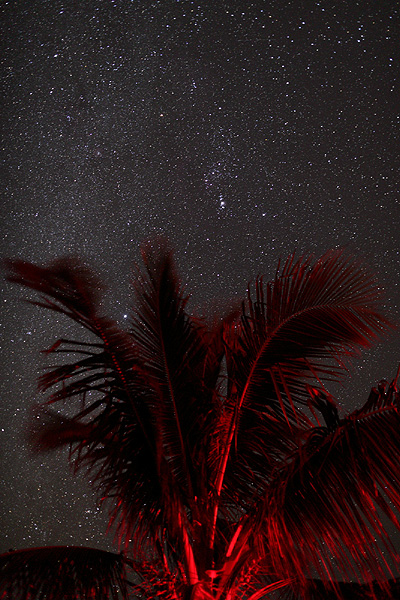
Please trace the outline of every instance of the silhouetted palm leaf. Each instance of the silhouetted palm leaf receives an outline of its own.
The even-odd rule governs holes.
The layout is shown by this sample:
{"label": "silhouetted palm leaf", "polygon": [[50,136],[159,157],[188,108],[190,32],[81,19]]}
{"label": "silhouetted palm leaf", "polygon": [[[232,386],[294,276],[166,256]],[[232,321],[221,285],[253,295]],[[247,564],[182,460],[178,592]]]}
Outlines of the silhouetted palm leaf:
{"label": "silhouetted palm leaf", "polygon": [[[396,475],[400,452],[400,396],[394,381],[387,390],[373,390],[365,406],[338,422],[335,428],[320,427],[310,430],[305,442],[276,475],[269,489],[269,495],[263,509],[267,527],[265,533],[271,558],[278,572],[291,573],[306,585],[306,577],[314,570],[324,579],[338,577],[363,580],[372,578],[383,583],[390,572],[387,561],[395,565],[400,561],[382,523],[383,514],[399,528],[400,482]],[[335,558],[333,567],[331,557]]]}
{"label": "silhouetted palm leaf", "polygon": [[[310,258],[296,260],[290,257],[271,283],[264,284],[262,280],[256,281],[256,300],[252,300],[250,292],[244,305],[241,322],[226,333],[228,377],[231,392],[228,399],[231,408],[230,434],[237,450],[227,469],[227,491],[235,489],[243,483],[239,494],[242,502],[253,497],[255,487],[260,493],[269,483],[269,475],[286,455],[293,450],[304,430],[310,426],[305,415],[298,407],[309,402],[309,390],[306,380],[313,380],[313,386],[321,387],[321,381],[336,378],[341,374],[344,357],[355,353],[362,346],[367,346],[389,326],[378,310],[380,293],[373,277],[339,252],[330,252],[313,264]],[[221,465],[227,460],[227,456],[221,456]],[[229,443],[225,452],[231,452]]]}
{"label": "silhouetted palm leaf", "polygon": [[[40,377],[39,386],[43,391],[61,384],[51,395],[48,402],[52,404],[58,401],[80,400],[79,404],[73,404],[70,408],[79,407],[73,419],[69,419],[69,433],[87,431],[87,437],[80,437],[74,455],[77,459],[77,465],[85,464],[96,471],[99,490],[103,497],[119,497],[123,502],[114,503],[112,517],[127,537],[136,523],[152,523],[152,515],[158,512],[160,489],[158,474],[155,468],[156,452],[156,441],[152,435],[154,418],[148,401],[153,392],[139,360],[137,348],[131,336],[120,328],[111,320],[98,314],[97,302],[99,298],[93,290],[100,289],[96,277],[74,260],[58,261],[46,269],[18,261],[8,263],[11,281],[22,283],[42,294],[41,306],[66,314],[89,330],[97,339],[92,342],[60,339],[46,353],[69,357]],[[56,422],[53,414],[53,419],[48,419],[41,435],[36,437],[42,447],[57,443]],[[64,435],[66,419],[62,418],[59,422],[58,442],[62,444],[74,440]],[[67,362],[71,356],[77,355],[79,359]]]}
{"label": "silhouetted palm leaf", "polygon": [[82,547],[47,547],[15,551],[0,556],[0,598],[10,600],[123,600],[128,598],[124,563],[121,555]]}
{"label": "silhouetted palm leaf", "polygon": [[369,346],[376,336],[387,328],[388,324],[377,309],[380,293],[375,279],[340,252],[329,252],[314,264],[308,259],[300,259],[294,263],[294,256],[290,257],[275,279],[266,285],[260,279],[256,284],[256,300],[252,301],[250,293],[247,302],[244,306],[240,329],[232,337],[234,343],[228,346],[229,374],[237,387],[240,405],[248,405],[260,399],[274,408],[277,413],[285,412],[288,419],[296,423],[291,397],[298,402],[308,395],[300,378],[320,376],[336,377],[341,374],[343,356],[355,354],[361,346]]}

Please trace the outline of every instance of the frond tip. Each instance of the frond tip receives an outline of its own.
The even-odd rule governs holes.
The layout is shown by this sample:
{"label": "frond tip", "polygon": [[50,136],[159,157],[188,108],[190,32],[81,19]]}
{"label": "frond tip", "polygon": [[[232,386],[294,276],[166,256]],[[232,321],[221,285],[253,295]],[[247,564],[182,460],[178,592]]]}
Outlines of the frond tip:
{"label": "frond tip", "polygon": [[34,548],[6,553],[0,556],[0,598],[16,600],[39,600],[43,598],[47,600],[118,600],[127,598],[126,580],[123,560],[121,555],[90,548],[80,547],[66,547],[52,547]]}

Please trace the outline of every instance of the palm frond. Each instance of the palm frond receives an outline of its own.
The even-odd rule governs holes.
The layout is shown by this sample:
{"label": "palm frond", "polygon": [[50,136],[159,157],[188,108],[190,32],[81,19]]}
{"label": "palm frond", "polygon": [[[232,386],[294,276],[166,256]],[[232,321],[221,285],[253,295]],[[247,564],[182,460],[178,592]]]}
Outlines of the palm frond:
{"label": "palm frond", "polygon": [[31,430],[31,437],[40,449],[50,449],[66,443],[77,442],[72,456],[76,466],[85,465],[94,470],[94,479],[102,497],[110,500],[111,518],[128,539],[138,521],[143,524],[152,522],[151,516],[157,513],[161,489],[155,460],[157,451],[152,406],[152,388],[132,336],[118,327],[112,320],[98,314],[96,278],[76,261],[65,259],[47,267],[39,267],[18,261],[8,262],[9,279],[40,292],[43,298],[38,304],[56,312],[62,312],[82,325],[96,336],[95,341],[59,339],[45,354],[59,357],[60,363],[49,368],[39,381],[39,390],[51,392],[46,404],[67,403],[68,417],[44,408],[37,422],[44,424],[40,434],[35,422]]}
{"label": "palm frond", "polygon": [[210,355],[215,344],[209,344],[210,338],[203,323],[186,312],[187,298],[176,275],[172,254],[167,247],[155,248],[153,244],[145,246],[142,253],[146,271],[140,274],[135,285],[137,302],[133,333],[155,394],[157,430],[161,436],[159,440],[158,456],[163,469],[168,468],[187,503],[189,497],[202,496],[202,477],[198,477],[199,469],[197,449],[204,444],[207,424],[210,415],[215,407],[216,398],[214,390],[209,384],[214,384],[218,376],[223,353],[214,352],[210,361]]}
{"label": "palm frond", "polygon": [[[260,278],[256,283],[255,300],[249,295],[244,306],[240,324],[233,325],[226,335],[228,373],[232,424],[230,434],[235,450],[235,460],[228,463],[227,474],[229,481],[251,481],[251,486],[246,495],[252,495],[254,485],[264,491],[271,473],[298,442],[298,438],[310,425],[305,414],[298,408],[309,403],[309,381],[318,393],[324,391],[323,381],[338,378],[343,370],[343,358],[354,353],[361,347],[367,346],[380,334],[388,328],[389,324],[379,311],[380,292],[374,278],[354,261],[339,251],[328,253],[313,264],[311,258],[301,258],[296,261],[294,255],[290,256],[273,281],[265,284]],[[227,452],[231,452],[231,445],[227,444]]]}
{"label": "palm frond", "polygon": [[[268,388],[264,386],[266,378],[273,397],[277,395],[277,387],[290,412],[292,408],[289,396],[293,395],[297,402],[308,393],[299,384],[299,377],[335,377],[341,373],[343,356],[354,354],[361,347],[369,346],[376,337],[390,326],[378,309],[381,293],[374,278],[362,268],[339,251],[327,253],[313,265],[310,258],[294,260],[294,256],[289,257],[281,272],[277,272],[275,279],[266,285],[259,279],[256,284],[256,300],[252,300],[250,293],[243,310],[242,323],[229,360],[233,367],[232,375],[241,395],[241,404],[251,403],[253,394],[258,398],[257,389],[259,385],[264,398]],[[278,399],[274,399],[278,413],[281,409]]]}
{"label": "palm frond", "polygon": [[35,452],[44,452],[75,443],[88,439],[91,433],[91,425],[82,422],[75,418],[69,418],[57,412],[49,410],[47,406],[39,405],[33,412],[32,418],[29,424],[27,433],[28,441]]}
{"label": "palm frond", "polygon": [[83,547],[44,547],[10,552],[0,556],[0,597],[9,600],[40,600],[44,598],[48,600],[124,600],[128,598],[127,585],[124,562],[122,555]]}
{"label": "palm frond", "polygon": [[69,257],[56,260],[47,267],[43,267],[20,260],[5,260],[4,265],[7,271],[7,279],[11,282],[19,283],[41,294],[41,301],[33,301],[32,303],[67,315],[91,330],[91,321],[95,312],[103,287],[99,280],[94,273],[80,263],[78,259]]}
{"label": "palm frond", "polygon": [[364,407],[337,423],[336,428],[317,427],[309,431],[306,441],[277,474],[271,484],[269,496],[266,500],[264,516],[265,534],[274,565],[278,572],[291,573],[304,582],[312,568],[324,579],[333,580],[338,577],[363,581],[373,578],[382,583],[392,574],[389,562],[397,569],[400,559],[390,540],[382,521],[383,514],[399,529],[400,487],[398,464],[400,459],[400,396],[394,381],[388,390],[373,391]]}

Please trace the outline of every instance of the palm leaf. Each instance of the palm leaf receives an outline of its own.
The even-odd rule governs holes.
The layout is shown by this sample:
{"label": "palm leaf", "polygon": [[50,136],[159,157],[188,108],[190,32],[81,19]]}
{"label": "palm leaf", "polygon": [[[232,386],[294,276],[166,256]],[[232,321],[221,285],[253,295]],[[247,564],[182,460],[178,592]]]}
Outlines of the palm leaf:
{"label": "palm leaf", "polygon": [[80,421],[76,418],[69,418],[57,412],[49,410],[46,406],[40,405],[35,408],[27,433],[27,436],[32,448],[37,452],[42,452],[51,450],[88,439],[91,433],[91,425]]}
{"label": "palm leaf", "polygon": [[122,556],[109,552],[81,547],[44,547],[10,552],[0,556],[0,597],[9,600],[39,600],[43,598],[47,600],[119,600],[128,598],[127,585],[124,562]]}
{"label": "palm leaf", "polygon": [[63,258],[55,261],[47,267],[43,267],[20,260],[5,260],[4,264],[8,273],[7,279],[12,282],[18,283],[39,292],[41,296],[41,301],[32,301],[32,303],[67,315],[88,329],[93,331],[93,326],[91,322],[96,311],[96,307],[103,287],[96,275],[84,266],[75,258]]}
{"label": "palm leaf", "polygon": [[[244,306],[240,325],[236,324],[226,334],[229,393],[228,403],[231,407],[230,443],[226,444],[226,453],[231,452],[231,443],[235,442],[235,459],[227,465],[227,488],[232,489],[234,481],[244,482],[240,493],[251,501],[255,486],[260,490],[265,490],[272,472],[293,448],[310,424],[300,407],[309,403],[309,380],[317,390],[323,390],[323,381],[338,378],[343,370],[343,358],[355,353],[360,347],[367,346],[390,325],[379,311],[380,292],[374,278],[341,252],[330,252],[313,264],[310,258],[301,258],[296,261],[292,255],[272,282],[265,284],[260,278],[256,283],[255,301],[250,294]],[[226,454],[221,461],[227,460]]]}
{"label": "palm leaf", "polygon": [[[399,559],[382,522],[382,514],[399,528],[398,512],[400,508],[400,483],[398,479],[398,462],[400,458],[400,395],[394,381],[388,390],[373,390],[365,406],[337,423],[336,428],[317,427],[309,431],[306,441],[277,474],[270,487],[263,514],[266,540],[277,572],[291,573],[306,585],[305,579],[312,568],[324,579],[333,580],[338,577],[357,579],[361,582],[373,578],[384,585],[390,570],[387,561],[397,566]],[[335,559],[335,568],[331,561],[332,555]]]}
{"label": "palm leaf", "polygon": [[[222,333],[223,323],[216,324],[209,333],[203,323],[186,312],[187,298],[184,294],[176,274],[171,252],[164,246],[157,252],[151,244],[142,251],[146,271],[140,274],[135,285],[137,301],[133,333],[154,391],[156,427],[159,436],[157,453],[166,486],[165,493],[170,494],[171,484],[178,490],[183,504],[195,513],[202,498],[207,498],[209,474],[205,471],[208,440],[213,438],[215,426],[214,414],[219,412],[220,400],[215,388],[220,372],[223,355]],[[192,497],[198,498],[197,506],[193,506]]]}
{"label": "palm leaf", "polygon": [[[367,346],[389,326],[378,310],[380,293],[376,280],[357,264],[344,256],[342,252],[329,252],[313,265],[310,259],[300,259],[294,263],[294,256],[289,257],[281,273],[277,273],[275,280],[265,285],[260,279],[256,284],[256,298],[253,302],[250,293],[243,310],[242,325],[230,355],[233,379],[239,390],[241,404],[251,403],[254,395],[258,399],[258,385],[264,398],[269,386],[278,414],[282,409],[277,394],[277,386],[290,413],[292,408],[289,396],[292,392],[297,401],[308,394],[299,384],[299,377],[319,375],[334,377],[341,373],[343,356],[354,354],[360,347]],[[268,386],[264,385],[267,378]]]}
{"label": "palm leaf", "polygon": [[[185,309],[188,299],[184,295],[176,275],[171,251],[164,247],[155,251],[152,244],[142,250],[146,271],[140,274],[136,283],[137,306],[134,327],[134,335],[149,374],[157,391],[159,427],[163,433],[161,443],[163,456],[167,456],[178,479],[177,481],[193,491],[193,454],[190,450],[189,441],[204,435],[202,430],[195,431],[202,413],[205,417],[211,407],[212,395],[204,393],[204,385],[201,377],[206,354],[204,327],[187,314]],[[200,394],[202,402],[198,402]]]}
{"label": "palm leaf", "polygon": [[156,464],[156,440],[154,434],[154,412],[152,408],[152,388],[131,335],[120,329],[112,320],[97,314],[97,278],[75,260],[64,259],[47,267],[39,267],[19,261],[8,261],[9,279],[42,293],[42,301],[33,303],[65,314],[88,329],[97,338],[94,342],[60,339],[46,353],[52,356],[60,356],[61,363],[50,368],[39,380],[39,388],[43,391],[53,390],[46,404],[67,403],[68,416],[58,414],[45,408],[39,420],[45,423],[40,433],[34,424],[30,435],[40,449],[50,449],[66,443],[76,442],[75,452],[71,456],[76,459],[76,466],[86,465],[94,471],[93,477],[102,498],[110,499],[111,519],[119,528],[120,533],[128,539],[138,522],[146,525],[143,538],[158,509],[161,490]]}

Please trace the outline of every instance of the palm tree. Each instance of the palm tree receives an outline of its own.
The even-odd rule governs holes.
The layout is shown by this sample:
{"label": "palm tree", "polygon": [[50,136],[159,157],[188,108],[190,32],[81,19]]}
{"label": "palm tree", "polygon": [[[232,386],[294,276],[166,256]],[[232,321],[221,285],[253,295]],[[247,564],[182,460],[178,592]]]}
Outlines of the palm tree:
{"label": "palm tree", "polygon": [[[191,315],[166,242],[150,243],[143,247],[144,269],[136,274],[134,286],[136,299],[129,330],[125,331],[98,311],[100,283],[90,271],[72,259],[60,260],[45,268],[20,261],[8,261],[8,279],[39,292],[40,298],[35,304],[70,317],[87,332],[82,340],[60,339],[46,352],[60,358],[39,380],[39,389],[50,394],[41,409],[40,427],[30,433],[37,448],[47,450],[71,443],[70,459],[76,468],[88,469],[102,499],[109,504],[110,518],[119,542],[119,554],[78,547],[19,550],[0,556],[0,598],[12,600],[110,599],[125,598],[184,600],[257,600],[279,594],[289,598],[317,598],[321,587],[340,598],[343,578],[366,583],[371,595],[389,593],[390,564],[399,560],[381,521],[382,514],[400,528],[395,509],[400,508],[400,477],[399,396],[395,383],[372,391],[365,405],[342,419],[323,382],[337,380],[343,371],[343,360],[371,342],[391,326],[379,311],[379,289],[373,277],[340,251],[331,251],[318,260],[291,255],[268,284],[259,278],[242,305],[211,322]],[[51,408],[59,403],[67,407],[69,417]]]}

